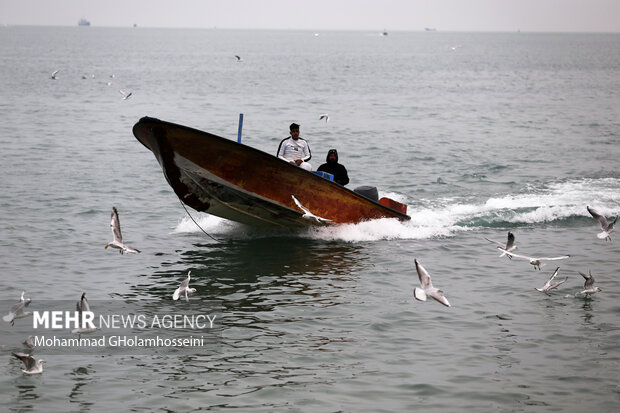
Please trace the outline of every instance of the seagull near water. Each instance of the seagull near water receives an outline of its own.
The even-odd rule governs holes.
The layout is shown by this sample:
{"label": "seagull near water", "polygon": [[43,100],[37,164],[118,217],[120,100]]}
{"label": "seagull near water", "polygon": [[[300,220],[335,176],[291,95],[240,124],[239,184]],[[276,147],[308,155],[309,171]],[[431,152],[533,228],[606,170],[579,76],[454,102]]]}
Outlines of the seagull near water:
{"label": "seagull near water", "polygon": [[178,300],[182,294],[185,296],[185,300],[189,302],[189,298],[188,295],[193,293],[197,291],[195,288],[190,288],[189,286],[191,270],[189,271],[188,272],[187,279],[183,280],[178,288],[174,291],[173,296],[173,300]]}
{"label": "seagull near water", "polygon": [[447,299],[443,294],[443,291],[434,287],[432,283],[431,278],[429,274],[423,266],[416,259],[414,260],[420,283],[421,287],[416,287],[413,292],[414,298],[420,301],[426,301],[428,295],[445,306],[449,307],[451,306]]}
{"label": "seagull near water", "polygon": [[557,260],[566,259],[570,257],[570,255],[566,255],[554,257],[530,257],[513,253],[502,248],[497,248],[504,253],[510,257],[511,256],[528,260],[530,264],[534,266],[535,269],[541,270],[541,267],[545,264],[541,261]]}
{"label": "seagull near water", "polygon": [[324,119],[326,123],[329,122],[329,114],[327,113],[323,113],[325,114],[321,114],[319,120],[323,120]]}
{"label": "seagull near water", "polygon": [[590,269],[589,271],[589,275],[583,274],[585,273],[579,272],[579,273],[585,280],[584,286],[584,290],[581,291],[581,294],[585,294],[587,296],[603,291],[601,288],[592,286],[594,285],[595,280],[591,273]]}
{"label": "seagull near water", "polygon": [[302,216],[303,219],[311,220],[313,219],[315,220],[319,223],[325,223],[332,222],[332,220],[320,217],[315,215],[302,205],[298,199],[293,195],[291,195],[291,196],[295,203],[304,213]]}
{"label": "seagull near water", "polygon": [[560,285],[564,283],[569,278],[567,277],[562,281],[556,282],[552,284],[553,281],[557,275],[559,271],[560,267],[557,267],[556,269],[551,276],[546,282],[542,288],[534,288],[538,291],[543,292],[548,295],[549,295],[549,291],[556,288]]}
{"label": "seagull near water", "polygon": [[123,101],[128,99],[132,96],[132,92],[126,93],[125,91],[121,90],[118,91],[121,93]]}
{"label": "seagull near water", "polygon": [[37,360],[31,355],[26,354],[22,353],[12,353],[12,355],[19,359],[23,362],[25,366],[25,370],[22,370],[23,373],[29,375],[42,373],[43,369],[43,363],[46,363],[44,359]]}
{"label": "seagull near water", "polygon": [[[505,251],[511,252],[517,249],[518,249],[518,247],[514,245],[515,238],[512,232],[508,232],[507,240],[506,244],[500,243],[502,242],[492,240],[485,237],[486,240],[492,243],[496,244],[496,245],[498,249],[502,249]],[[503,253],[499,256],[502,257],[506,255],[507,255],[509,259],[513,258],[505,252],[501,252]]]}
{"label": "seagull near water", "polygon": [[119,218],[117,209],[114,206],[111,215],[111,221],[110,226],[112,230],[113,236],[113,241],[105,245],[106,250],[108,247],[117,248],[122,255],[124,252],[135,253],[140,253],[140,250],[135,249],[125,245],[122,241],[122,237]]}
{"label": "seagull near water", "polygon": [[588,211],[594,218],[598,220],[601,226],[602,232],[597,234],[598,239],[603,239],[611,241],[610,233],[614,231],[614,226],[618,218],[617,215],[613,222],[608,222],[605,216],[602,215],[595,210],[589,206],[586,207]]}
{"label": "seagull near water", "polygon": [[25,312],[24,309],[26,307],[31,303],[31,298],[25,299],[24,298],[25,291],[22,291],[20,301],[12,306],[7,315],[3,316],[3,320],[10,323],[12,327],[16,319],[24,318],[31,315],[31,312]]}
{"label": "seagull near water", "polygon": [[235,57],[237,60],[237,62],[243,62],[243,60],[239,55],[235,55]]}
{"label": "seagull near water", "polygon": [[60,70],[58,70],[54,71],[50,76],[50,79],[55,80],[57,80],[57,75],[59,71]]}
{"label": "seagull near water", "polygon": [[86,298],[86,294],[87,293],[83,292],[80,299],[76,304],[76,308],[78,312],[78,320],[80,327],[71,331],[74,334],[78,334],[78,340],[82,339],[81,338],[81,334],[86,334],[95,332],[101,329],[97,327],[86,327],[85,322],[83,325],[84,317],[84,313],[92,313],[88,302]]}

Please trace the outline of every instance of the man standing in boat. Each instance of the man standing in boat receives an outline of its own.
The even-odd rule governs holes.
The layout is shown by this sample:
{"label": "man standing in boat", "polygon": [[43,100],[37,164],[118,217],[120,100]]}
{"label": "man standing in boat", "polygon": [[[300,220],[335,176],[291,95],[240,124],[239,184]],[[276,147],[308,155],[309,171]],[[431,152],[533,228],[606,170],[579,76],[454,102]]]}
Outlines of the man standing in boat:
{"label": "man standing in boat", "polygon": [[299,137],[299,125],[293,122],[290,126],[290,136],[281,141],[277,153],[277,157],[290,163],[298,166],[306,170],[311,171],[313,167],[308,162],[311,158],[311,152],[308,143],[303,139]]}

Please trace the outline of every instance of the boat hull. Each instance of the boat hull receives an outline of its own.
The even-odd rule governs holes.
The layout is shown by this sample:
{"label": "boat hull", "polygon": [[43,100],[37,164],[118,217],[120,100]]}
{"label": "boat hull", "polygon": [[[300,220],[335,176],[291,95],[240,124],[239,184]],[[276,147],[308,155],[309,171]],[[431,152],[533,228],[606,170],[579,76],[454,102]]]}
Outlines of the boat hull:
{"label": "boat hull", "polygon": [[133,130],[135,137],[155,155],[168,182],[182,202],[197,210],[227,219],[255,226],[298,226],[321,225],[317,220],[302,218],[303,212],[293,203],[292,194],[315,215],[328,219],[335,223],[357,223],[362,221],[383,218],[411,219],[405,214],[364,197],[344,187],[257,149],[202,131],[152,118],[145,117],[135,124]]}

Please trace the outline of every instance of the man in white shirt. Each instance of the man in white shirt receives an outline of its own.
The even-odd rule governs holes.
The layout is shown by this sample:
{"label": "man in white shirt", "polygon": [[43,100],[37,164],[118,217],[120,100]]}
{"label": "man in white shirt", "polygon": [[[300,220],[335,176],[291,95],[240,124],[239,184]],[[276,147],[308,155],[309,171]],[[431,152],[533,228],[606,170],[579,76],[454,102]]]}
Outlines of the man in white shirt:
{"label": "man in white shirt", "polygon": [[308,143],[303,139],[299,137],[299,125],[293,122],[290,126],[290,136],[281,141],[277,153],[277,157],[311,172],[312,166],[308,162],[311,158],[311,152]]}

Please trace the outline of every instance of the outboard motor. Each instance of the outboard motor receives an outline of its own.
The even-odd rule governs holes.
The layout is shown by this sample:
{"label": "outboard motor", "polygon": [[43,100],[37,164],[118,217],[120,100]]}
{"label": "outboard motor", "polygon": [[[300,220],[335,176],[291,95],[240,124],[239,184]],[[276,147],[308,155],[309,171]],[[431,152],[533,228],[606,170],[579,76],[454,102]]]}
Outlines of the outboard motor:
{"label": "outboard motor", "polygon": [[378,192],[376,187],[368,186],[360,186],[356,188],[353,191],[363,196],[376,202],[378,202],[379,198],[378,197]]}

